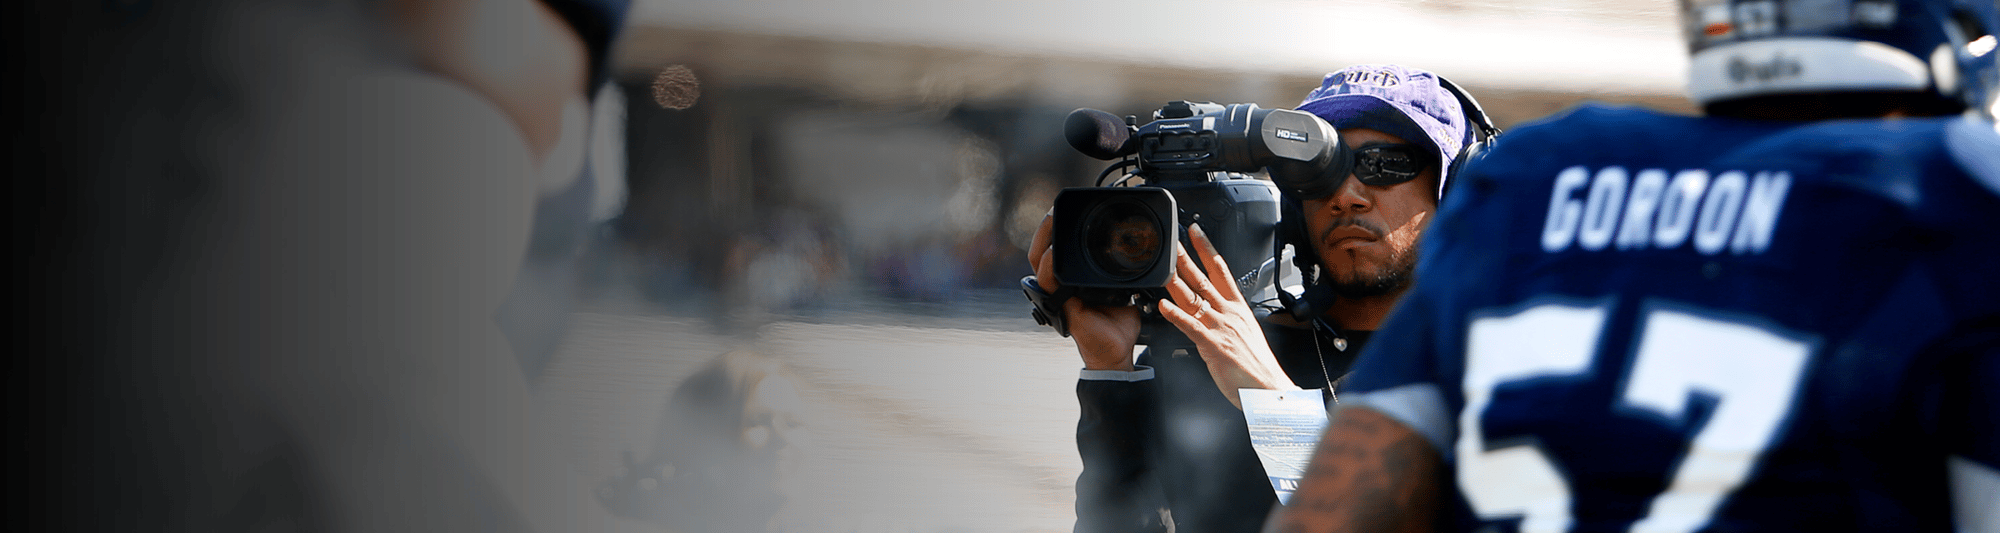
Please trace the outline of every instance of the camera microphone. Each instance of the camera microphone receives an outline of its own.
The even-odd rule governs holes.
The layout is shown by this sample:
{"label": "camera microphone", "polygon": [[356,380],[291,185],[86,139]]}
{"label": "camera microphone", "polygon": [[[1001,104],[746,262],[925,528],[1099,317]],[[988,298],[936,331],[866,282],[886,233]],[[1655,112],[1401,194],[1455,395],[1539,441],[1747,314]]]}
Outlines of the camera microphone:
{"label": "camera microphone", "polygon": [[1069,144],[1082,154],[1101,160],[1110,160],[1133,154],[1138,150],[1130,127],[1122,119],[1105,111],[1081,107],[1069,114],[1064,124],[1064,135]]}

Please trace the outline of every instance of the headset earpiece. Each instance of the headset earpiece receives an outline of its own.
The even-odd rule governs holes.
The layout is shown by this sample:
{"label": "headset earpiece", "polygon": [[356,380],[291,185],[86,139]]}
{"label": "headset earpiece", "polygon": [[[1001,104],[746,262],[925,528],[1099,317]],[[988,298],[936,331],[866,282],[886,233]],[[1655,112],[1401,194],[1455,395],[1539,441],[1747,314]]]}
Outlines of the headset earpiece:
{"label": "headset earpiece", "polygon": [[1459,180],[1458,178],[1462,169],[1472,160],[1481,157],[1488,147],[1488,141],[1480,140],[1469,144],[1462,149],[1447,169],[1446,174],[1452,179],[1445,180],[1438,197],[1443,198]]}
{"label": "headset earpiece", "polygon": [[1456,98],[1461,105],[1461,113],[1467,120],[1467,139],[1441,177],[1443,181],[1440,192],[1440,198],[1456,181],[1460,171],[1469,160],[1479,157],[1489,145],[1492,139],[1500,134],[1501,130],[1492,124],[1486,113],[1473,97],[1448,80],[1440,76],[1438,80],[1439,84]]}

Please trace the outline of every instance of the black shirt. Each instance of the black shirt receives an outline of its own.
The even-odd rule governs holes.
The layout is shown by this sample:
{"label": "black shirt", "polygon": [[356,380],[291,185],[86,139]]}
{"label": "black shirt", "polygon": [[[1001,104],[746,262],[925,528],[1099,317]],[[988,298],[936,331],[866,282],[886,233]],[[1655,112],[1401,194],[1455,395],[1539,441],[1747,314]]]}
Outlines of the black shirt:
{"label": "black shirt", "polygon": [[[1136,364],[1154,369],[1154,378],[1140,381],[1080,380],[1077,389],[1080,406],[1077,443],[1085,468],[1077,481],[1076,532],[1166,531],[1169,519],[1178,531],[1257,533],[1276,501],[1275,493],[1252,447],[1243,414],[1224,397],[1197,354],[1170,355],[1148,350],[1140,355]],[[1267,324],[1263,326],[1274,355],[1293,382],[1303,389],[1327,388],[1329,377],[1339,380],[1367,340],[1370,332],[1338,331],[1321,324],[1311,330]]]}

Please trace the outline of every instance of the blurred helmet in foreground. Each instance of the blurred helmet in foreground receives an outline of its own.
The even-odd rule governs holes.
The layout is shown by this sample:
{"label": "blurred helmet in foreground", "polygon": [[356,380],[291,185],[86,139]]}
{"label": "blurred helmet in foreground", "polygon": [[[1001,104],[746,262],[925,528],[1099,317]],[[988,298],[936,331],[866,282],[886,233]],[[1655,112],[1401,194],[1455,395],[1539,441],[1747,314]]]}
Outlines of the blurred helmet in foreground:
{"label": "blurred helmet in foreground", "polygon": [[2000,83],[2000,68],[1996,68],[1995,28],[2000,26],[2000,16],[1993,0],[1681,0],[1682,21],[1690,51],[1689,94],[1701,105],[1756,96],[1805,93],[1899,92],[1925,93],[1957,104],[1983,109],[1992,106],[1995,86]]}

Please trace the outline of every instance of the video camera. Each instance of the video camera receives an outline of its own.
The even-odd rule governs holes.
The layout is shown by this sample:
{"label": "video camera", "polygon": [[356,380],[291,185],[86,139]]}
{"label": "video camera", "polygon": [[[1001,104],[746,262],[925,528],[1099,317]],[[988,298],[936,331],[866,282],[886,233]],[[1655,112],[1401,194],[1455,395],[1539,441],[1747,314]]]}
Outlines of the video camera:
{"label": "video camera", "polygon": [[[1280,250],[1275,233],[1280,217],[1279,184],[1304,183],[1330,175],[1345,177],[1350,158],[1331,125],[1309,113],[1243,104],[1173,101],[1153,113],[1153,121],[1139,127],[1135,116],[1122,119],[1095,109],[1077,109],[1066,118],[1064,135],[1073,149],[1100,160],[1121,159],[1101,173],[1098,187],[1067,187],[1056,198],[1053,213],[1054,271],[1062,286],[1054,295],[1042,291],[1032,275],[1021,280],[1037,321],[1069,336],[1061,304],[1071,296],[1093,306],[1140,306],[1143,316],[1139,345],[1186,345],[1187,338],[1158,315],[1157,302],[1168,297],[1164,288],[1175,275],[1174,241],[1187,243],[1187,224],[1199,222],[1230,268],[1238,290],[1253,302],[1266,301],[1273,292]],[[1102,186],[1105,178],[1122,169],[1128,172],[1110,186]],[[1266,182],[1251,175],[1262,172],[1272,179]]]}

